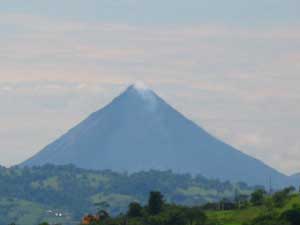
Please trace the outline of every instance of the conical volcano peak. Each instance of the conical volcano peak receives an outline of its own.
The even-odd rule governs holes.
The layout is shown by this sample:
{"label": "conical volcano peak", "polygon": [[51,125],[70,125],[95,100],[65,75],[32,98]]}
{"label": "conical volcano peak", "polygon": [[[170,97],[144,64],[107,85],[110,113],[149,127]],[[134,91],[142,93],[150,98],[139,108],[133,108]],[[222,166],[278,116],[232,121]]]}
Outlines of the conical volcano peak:
{"label": "conical volcano peak", "polygon": [[151,88],[144,83],[140,81],[138,81],[136,82],[131,85],[130,85],[128,89],[130,90],[130,89],[142,95],[155,95],[153,91],[152,92]]}
{"label": "conical volcano peak", "polygon": [[151,90],[144,82],[140,81],[136,81],[136,82],[132,84],[132,87],[138,91],[144,92],[148,91],[152,91]]}
{"label": "conical volcano peak", "polygon": [[147,85],[142,82],[138,81],[140,82],[136,82],[128,87],[124,94],[128,96],[132,96],[130,98],[138,99],[142,100],[142,102],[149,106],[151,109],[155,108],[158,97]]}
{"label": "conical volcano peak", "polygon": [[[181,173],[200,174],[213,178],[237,182],[241,181],[256,185],[264,185],[266,180],[271,177],[274,184],[288,184],[287,177],[259,161],[241,152],[211,135],[196,124],[182,115],[143,83],[137,82],[128,88],[108,105],[94,113],[75,127],[70,130],[60,138],[46,147],[40,152],[22,164],[22,166],[36,166],[48,164],[66,165],[71,164],[81,168],[101,170],[109,170],[129,173],[154,169],[159,170],[170,170]],[[299,178],[290,177],[293,182]]]}

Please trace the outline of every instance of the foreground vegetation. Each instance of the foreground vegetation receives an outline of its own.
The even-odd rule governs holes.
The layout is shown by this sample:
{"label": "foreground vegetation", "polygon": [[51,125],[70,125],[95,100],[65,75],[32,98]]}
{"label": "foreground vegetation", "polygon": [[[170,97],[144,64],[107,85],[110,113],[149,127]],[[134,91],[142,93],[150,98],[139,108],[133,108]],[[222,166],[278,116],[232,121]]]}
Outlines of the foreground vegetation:
{"label": "foreground vegetation", "polygon": [[[127,213],[111,218],[105,208],[109,206],[108,204],[101,204],[97,215],[88,215],[83,218],[81,225],[300,225],[300,195],[291,187],[275,193],[269,196],[264,190],[260,189],[253,192],[248,200],[237,195],[235,201],[222,200],[216,203],[212,203],[201,206],[197,206],[189,207],[166,203],[163,196],[160,192],[151,192],[147,204],[144,206],[137,202],[130,203]],[[46,222],[40,225],[47,225]]]}
{"label": "foreground vegetation", "polygon": [[148,193],[152,190],[158,190],[163,193],[167,202],[176,203],[177,205],[198,206],[210,202],[218,201],[224,198],[233,199],[237,191],[242,194],[248,195],[258,187],[250,187],[243,183],[233,184],[229,182],[223,182],[216,180],[207,179],[201,176],[192,177],[184,174],[175,174],[170,171],[161,172],[157,171],[141,172],[129,175],[117,173],[109,171],[95,171],[79,169],[72,166],[57,166],[47,165],[47,166],[31,168],[0,168],[0,224],[7,224],[12,221],[22,225],[35,225],[42,221],[47,221],[51,223],[62,223],[65,225],[72,224],[79,221],[83,215],[89,212],[94,212],[98,209],[95,205],[100,202],[109,202],[109,213],[114,216],[126,211],[129,204],[135,201],[143,205],[147,204],[147,199]]}
{"label": "foreground vegetation", "polygon": [[[234,184],[207,179],[201,176],[194,177],[175,174],[169,171],[164,172],[154,171],[136,173],[131,175],[115,173],[110,171],[94,171],[78,169],[72,166],[46,166],[35,168],[0,168],[0,224],[8,224],[13,221],[16,225],[36,225],[45,220],[50,224],[79,225],[81,219],[83,224],[102,225],[300,225],[300,197],[298,191],[291,187],[271,194],[266,192],[260,187],[250,187],[243,183]],[[91,214],[82,220],[82,216]],[[150,191],[150,198],[146,197]]]}
{"label": "foreground vegetation", "polygon": [[237,201],[234,208],[226,210],[211,210],[205,211],[209,219],[209,224],[232,225],[300,225],[300,196],[294,188],[287,188],[283,190],[273,193],[272,195],[266,194],[266,192],[260,189],[252,193],[252,194],[249,200],[243,202]]}

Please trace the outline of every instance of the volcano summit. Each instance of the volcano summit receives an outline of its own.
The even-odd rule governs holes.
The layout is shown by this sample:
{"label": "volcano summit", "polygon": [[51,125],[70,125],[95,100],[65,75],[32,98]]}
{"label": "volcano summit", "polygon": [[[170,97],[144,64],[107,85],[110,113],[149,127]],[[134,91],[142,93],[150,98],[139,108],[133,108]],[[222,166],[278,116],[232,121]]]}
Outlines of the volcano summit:
{"label": "volcano summit", "polygon": [[168,104],[155,93],[143,84],[136,84],[131,86],[123,93],[102,109],[92,114],[85,120],[70,130],[57,140],[46,147],[36,155],[24,162],[21,166],[35,166],[49,163],[58,165],[73,164],[81,168],[102,170],[107,169],[115,171],[122,171],[133,172],[152,169],[161,170],[170,170],[181,173],[201,174],[207,177],[233,181],[243,181],[248,183],[265,185],[271,176],[275,186],[285,183],[287,177],[262,162],[243,153],[231,146],[219,140],[191,121],[186,118]]}

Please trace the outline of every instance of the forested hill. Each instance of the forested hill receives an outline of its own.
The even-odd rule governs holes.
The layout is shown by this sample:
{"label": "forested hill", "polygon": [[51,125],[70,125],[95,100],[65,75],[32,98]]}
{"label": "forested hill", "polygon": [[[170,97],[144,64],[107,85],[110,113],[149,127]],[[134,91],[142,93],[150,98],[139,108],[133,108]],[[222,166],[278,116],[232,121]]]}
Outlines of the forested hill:
{"label": "forested hill", "polygon": [[[144,204],[150,191],[155,190],[161,191],[169,202],[185,205],[200,205],[206,202],[210,202],[217,201],[224,198],[233,199],[237,193],[244,194],[249,194],[256,188],[250,187],[244,183],[233,184],[229,182],[221,182],[217,180],[211,180],[199,175],[193,177],[186,174],[175,174],[170,171],[156,171],[140,172],[129,175],[107,171],[96,171],[80,169],[73,166],[58,166],[46,165],[41,167],[25,168],[0,168],[0,224],[4,224],[10,221],[17,221],[22,220],[23,225],[32,224],[44,219],[51,220],[55,215],[49,212],[60,212],[63,214],[59,219],[66,223],[67,221],[77,219],[86,213],[95,210],[95,204],[101,202],[109,202],[109,209],[111,213],[116,214],[126,210],[129,203],[133,201],[137,201]],[[26,217],[25,223],[23,217]],[[31,222],[26,223],[26,220]]]}

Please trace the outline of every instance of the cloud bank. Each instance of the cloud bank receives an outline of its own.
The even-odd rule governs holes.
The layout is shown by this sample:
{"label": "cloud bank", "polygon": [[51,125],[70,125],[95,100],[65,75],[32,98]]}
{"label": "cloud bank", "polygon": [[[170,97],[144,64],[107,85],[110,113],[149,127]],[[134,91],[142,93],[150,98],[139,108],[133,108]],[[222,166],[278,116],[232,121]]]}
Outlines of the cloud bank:
{"label": "cloud bank", "polygon": [[[1,158],[0,163],[6,165],[12,165],[21,161],[30,156],[63,133],[90,113],[106,104],[128,85],[137,80],[142,80],[178,109],[217,136],[248,153],[287,173],[300,171],[298,163],[300,159],[298,134],[300,130],[300,107],[298,103],[300,99],[300,65],[300,30],[296,22],[292,23],[282,20],[264,26],[253,23],[249,27],[238,23],[199,20],[169,23],[132,23],[128,21],[95,18],[88,20],[83,19],[78,15],[71,20],[62,16],[43,15],[27,10],[26,12],[15,10],[11,13],[8,9],[0,14],[0,100],[1,104],[0,119],[1,126],[0,131],[0,153],[6,156]],[[129,7],[136,7],[137,1],[131,1]],[[125,3],[119,0],[113,8]],[[29,1],[42,7],[39,2]],[[296,19],[289,17],[289,22]]]}

